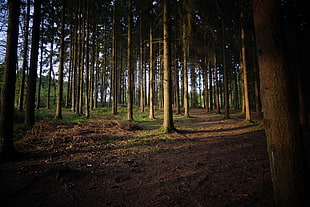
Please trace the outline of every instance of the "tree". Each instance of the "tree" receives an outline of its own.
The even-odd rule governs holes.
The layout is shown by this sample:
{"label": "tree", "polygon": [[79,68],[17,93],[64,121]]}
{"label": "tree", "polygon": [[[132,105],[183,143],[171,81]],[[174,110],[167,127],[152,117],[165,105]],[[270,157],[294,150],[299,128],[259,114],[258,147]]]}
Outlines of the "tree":
{"label": "tree", "polygon": [[1,115],[0,120],[0,140],[2,143],[0,144],[1,148],[1,156],[5,159],[9,159],[13,158],[18,154],[14,146],[13,136],[14,134],[14,104],[15,94],[11,91],[15,91],[16,73],[17,58],[17,54],[18,34],[19,30],[18,23],[19,25],[20,4],[20,0],[9,0],[8,3],[9,10],[8,23],[7,37],[6,48],[6,60],[4,69],[1,102],[1,107],[0,111]]}
{"label": "tree", "polygon": [[[155,119],[154,113],[154,77],[153,60],[153,26],[151,21],[150,20],[149,33],[149,52],[150,50],[149,59],[149,118],[151,119]],[[150,18],[152,18],[152,7],[150,10]]]}
{"label": "tree", "polygon": [[[248,79],[248,74],[246,60],[246,52],[245,37],[243,25],[241,27],[241,59],[240,66],[242,70],[243,75],[243,79],[244,95],[245,113],[246,115],[245,120],[250,121],[251,121],[251,117],[250,102],[249,96]],[[241,11],[241,21],[243,21],[243,14]]]}
{"label": "tree", "polygon": [[128,90],[127,94],[128,98],[128,107],[127,105],[128,111],[128,115],[127,119],[130,121],[134,120],[133,119],[133,84],[132,86],[133,81],[133,77],[132,58],[132,24],[131,26],[132,20],[132,8],[131,4],[132,4],[131,0],[129,0],[128,3],[128,35],[127,39],[128,47],[128,53],[127,51],[128,57]]}
{"label": "tree", "polygon": [[20,86],[19,97],[18,106],[18,110],[21,111],[23,110],[24,106],[24,95],[25,87],[26,71],[28,67],[28,44],[29,36],[28,38],[29,30],[30,12],[30,0],[27,0],[27,7],[25,17],[24,41],[23,54],[23,55],[22,74]]}
{"label": "tree", "polygon": [[260,73],[262,104],[264,115],[265,128],[267,137],[267,147],[269,158],[271,174],[274,190],[274,198],[276,206],[309,206],[309,199],[306,191],[309,185],[309,177],[302,140],[301,128],[294,100],[294,94],[291,76],[289,72],[289,64],[283,36],[282,19],[280,12],[280,2],[276,0],[253,0],[254,17]]}
{"label": "tree", "polygon": [[189,117],[189,107],[188,88],[188,74],[187,66],[188,68],[188,63],[187,58],[188,60],[189,46],[189,39],[191,28],[191,19],[190,2],[186,0],[185,2],[184,0],[185,17],[184,17],[182,26],[183,30],[183,34],[182,38],[183,44],[183,91],[184,89],[183,96],[184,117]]}
{"label": "tree", "polygon": [[35,0],[34,3],[34,14],[33,21],[32,38],[31,55],[30,60],[30,64],[28,82],[28,87],[26,105],[25,121],[25,125],[32,127],[35,121],[35,100],[36,86],[37,70],[38,54],[40,35],[41,4],[41,0]]}
{"label": "tree", "polygon": [[64,60],[64,56],[65,46],[64,39],[65,33],[64,35],[65,21],[65,1],[63,0],[63,3],[61,13],[61,23],[60,32],[61,30],[60,37],[60,47],[59,58],[58,77],[58,91],[57,98],[56,111],[55,118],[58,119],[62,119],[62,110],[63,92],[63,86]]}
{"label": "tree", "polygon": [[116,72],[117,68],[116,55],[116,47],[117,49],[116,40],[116,22],[117,24],[116,17],[116,11],[118,3],[116,0],[113,6],[112,33],[112,38],[111,59],[111,71],[112,69],[111,76],[111,84],[112,102],[112,114],[115,115],[117,114],[117,87]]}
{"label": "tree", "polygon": [[170,47],[169,20],[170,16],[169,11],[169,0],[164,0],[163,3],[163,25],[164,45],[163,64],[164,80],[163,78],[164,86],[164,117],[163,130],[168,133],[175,130],[174,124],[173,121],[172,100],[171,79],[171,58]]}

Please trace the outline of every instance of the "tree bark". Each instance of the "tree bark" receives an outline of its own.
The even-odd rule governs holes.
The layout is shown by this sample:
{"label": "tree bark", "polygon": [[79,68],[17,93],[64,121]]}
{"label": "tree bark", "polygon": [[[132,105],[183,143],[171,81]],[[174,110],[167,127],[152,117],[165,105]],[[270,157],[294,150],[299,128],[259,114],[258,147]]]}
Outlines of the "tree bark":
{"label": "tree bark", "polygon": [[19,24],[20,4],[20,0],[9,0],[8,3],[9,12],[8,23],[7,37],[6,50],[6,60],[4,69],[1,101],[1,105],[0,114],[1,112],[0,121],[0,140],[2,143],[0,146],[2,146],[1,152],[1,156],[5,159],[10,159],[14,158],[18,154],[14,146],[13,136],[14,134],[14,109],[15,89],[16,75],[17,55],[18,33],[19,29],[18,24]]}
{"label": "tree bark", "polygon": [[131,121],[133,120],[133,85],[132,87],[133,80],[133,76],[132,59],[132,38],[131,40],[132,32],[132,24],[131,26],[132,20],[132,7],[131,5],[132,1],[130,0],[128,2],[128,13],[129,11],[128,18],[128,59],[128,95],[127,93],[128,100],[127,107],[128,111],[127,118],[130,122]]}
{"label": "tree bark", "polygon": [[[153,58],[153,29],[152,22],[150,22],[150,28],[149,34],[150,32],[149,41],[150,49],[149,47],[150,53],[150,58],[149,56],[150,61],[149,70],[149,118],[151,119],[155,119],[154,112],[154,72],[153,63],[154,65]],[[152,8],[150,11],[150,18],[152,18]]]}
{"label": "tree bark", "polygon": [[61,25],[60,32],[61,30],[60,37],[60,45],[59,58],[58,77],[58,91],[57,98],[56,111],[55,118],[58,119],[62,119],[62,109],[63,91],[63,79],[64,61],[64,56],[65,46],[64,39],[65,33],[64,35],[65,19],[65,1],[63,1],[61,16]]}
{"label": "tree bark", "polygon": [[34,3],[34,15],[33,20],[32,41],[31,54],[30,63],[30,67],[29,71],[27,99],[26,106],[25,121],[25,125],[31,127],[34,125],[35,121],[35,100],[36,86],[37,72],[38,52],[40,36],[40,30],[41,8],[41,0],[35,0]]}
{"label": "tree bark", "polygon": [[306,159],[302,141],[302,134],[296,105],[295,105],[293,85],[289,71],[289,65],[283,36],[282,19],[280,12],[280,2],[276,0],[254,0],[253,3],[255,27],[260,71],[262,102],[267,139],[267,146],[269,157],[271,174],[274,191],[274,198],[276,206],[309,206],[309,195],[306,191],[309,185],[309,172],[307,168]]}
{"label": "tree bark", "polygon": [[111,58],[111,65],[112,69],[111,78],[111,83],[112,101],[112,114],[115,115],[117,114],[117,92],[116,87],[117,89],[116,70],[117,65],[116,60],[116,48],[117,50],[116,41],[116,11],[117,1],[115,1],[115,3],[113,7],[113,12],[112,27],[112,39]]}
{"label": "tree bark", "polygon": [[169,11],[169,0],[164,0],[163,5],[163,24],[164,46],[163,62],[164,78],[163,80],[164,84],[164,121],[163,126],[164,132],[168,133],[175,130],[175,128],[173,122],[172,100],[171,79],[171,58],[170,47],[169,20],[170,16]]}
{"label": "tree bark", "polygon": [[30,12],[30,0],[27,0],[27,9],[25,21],[25,25],[24,40],[23,55],[22,74],[21,82],[20,87],[18,105],[18,110],[21,112],[23,110],[24,106],[24,94],[25,88],[26,72],[28,68],[28,54],[29,30]]}
{"label": "tree bark", "polygon": [[[241,30],[241,61],[240,65],[242,69],[243,73],[243,79],[244,95],[245,113],[245,120],[250,121],[251,121],[251,113],[249,96],[248,81],[248,77],[246,61],[246,54],[245,49],[246,51],[245,40],[244,29],[242,25]],[[243,15],[241,12],[241,21],[243,21]]]}

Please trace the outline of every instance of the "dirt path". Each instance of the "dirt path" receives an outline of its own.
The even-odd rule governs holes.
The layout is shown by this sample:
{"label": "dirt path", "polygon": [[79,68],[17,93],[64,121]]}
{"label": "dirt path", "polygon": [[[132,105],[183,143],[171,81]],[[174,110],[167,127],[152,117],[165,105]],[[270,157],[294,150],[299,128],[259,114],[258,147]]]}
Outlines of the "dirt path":
{"label": "dirt path", "polygon": [[[195,206],[218,207],[223,206],[260,206],[264,207],[273,206],[272,195],[272,188],[269,171],[264,132],[257,125],[245,123],[236,117],[225,121],[218,115],[204,113],[202,110],[194,110],[190,112],[193,117],[189,121],[193,126],[183,127],[180,132],[167,135],[155,130],[141,130],[129,131],[121,128],[113,122],[96,122],[86,125],[48,125],[51,129],[37,127],[30,137],[28,144],[36,145],[40,153],[34,154],[22,161],[4,164],[0,164],[0,194],[9,206],[129,206],[184,206],[188,207]],[[53,137],[42,144],[42,140],[52,136]],[[175,123],[182,126],[182,119]]]}

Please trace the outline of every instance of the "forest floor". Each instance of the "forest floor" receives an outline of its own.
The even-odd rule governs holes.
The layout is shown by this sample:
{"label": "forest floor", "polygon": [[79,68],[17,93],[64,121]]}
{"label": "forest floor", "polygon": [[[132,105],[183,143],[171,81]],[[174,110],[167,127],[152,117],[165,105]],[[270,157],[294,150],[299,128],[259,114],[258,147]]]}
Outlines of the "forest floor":
{"label": "forest floor", "polygon": [[169,134],[163,134],[159,129],[162,122],[161,118],[154,120],[148,120],[145,112],[143,121],[129,122],[123,121],[117,116],[112,116],[101,118],[93,118],[84,123],[74,123],[65,121],[47,120],[41,120],[21,139],[17,141],[17,145],[27,153],[22,159],[15,161],[0,164],[0,190],[1,204],[8,206],[54,206],[77,206],[144,207],[167,206],[201,207],[255,206],[266,207],[273,206],[273,194],[266,148],[266,140],[264,131],[259,121],[251,123],[243,121],[243,116],[238,113],[232,113],[230,119],[223,119],[222,115],[206,113],[201,109],[191,110],[191,118],[185,118],[180,115],[175,115],[175,125],[180,131]]}

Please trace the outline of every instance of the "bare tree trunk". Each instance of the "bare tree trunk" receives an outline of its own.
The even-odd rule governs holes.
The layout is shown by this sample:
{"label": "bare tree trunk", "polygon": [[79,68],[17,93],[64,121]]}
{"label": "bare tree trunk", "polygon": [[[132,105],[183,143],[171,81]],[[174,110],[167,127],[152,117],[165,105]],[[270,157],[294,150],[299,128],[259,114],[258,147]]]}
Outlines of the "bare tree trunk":
{"label": "bare tree trunk", "polygon": [[[240,65],[242,69],[243,73],[243,81],[244,95],[245,113],[245,120],[250,121],[251,121],[251,113],[249,96],[248,81],[248,76],[246,62],[246,54],[245,49],[246,51],[245,44],[245,40],[244,29],[242,25],[241,28],[241,61]],[[241,21],[243,21],[243,15],[241,12]]]}
{"label": "bare tree trunk", "polygon": [[15,93],[13,93],[15,90],[16,74],[17,56],[18,34],[19,29],[18,24],[19,24],[20,4],[20,0],[9,0],[8,3],[9,12],[8,23],[7,37],[6,48],[6,60],[4,69],[2,90],[0,115],[0,125],[1,157],[4,159],[12,159],[18,154],[14,146],[13,136],[14,134],[14,105]]}
{"label": "bare tree trunk", "polygon": [[164,0],[163,5],[163,26],[164,44],[163,65],[164,77],[163,81],[164,85],[164,121],[163,126],[164,132],[168,133],[175,130],[174,124],[173,121],[172,100],[171,79],[171,58],[170,47],[169,20],[170,16],[169,11],[169,0]]}
{"label": "bare tree trunk", "polygon": [[222,19],[222,47],[223,65],[223,76],[224,94],[224,100],[225,112],[224,117],[225,119],[229,119],[230,118],[229,111],[230,107],[229,106],[229,98],[228,81],[228,73],[226,63],[226,55],[225,34],[225,30],[224,19]]}
{"label": "bare tree trunk", "polygon": [[38,52],[40,36],[40,31],[41,9],[41,0],[35,0],[34,3],[34,13],[33,22],[32,39],[31,56],[30,61],[30,65],[28,83],[27,101],[26,103],[25,124],[26,125],[31,127],[34,125],[35,121],[35,100],[36,86],[37,72]]}
{"label": "bare tree trunk", "polygon": [[[150,35],[149,39],[150,49],[149,47],[150,53],[150,57],[149,76],[149,118],[151,119],[155,119],[154,112],[154,71],[153,64],[154,66],[153,57],[153,28],[151,20],[150,22],[150,32],[149,30]],[[152,18],[152,8],[150,11],[150,18]]]}
{"label": "bare tree trunk", "polygon": [[65,19],[65,1],[63,1],[61,16],[61,27],[60,32],[61,30],[60,37],[60,47],[59,58],[58,77],[58,91],[57,98],[56,111],[55,118],[58,119],[62,119],[62,104],[63,96],[63,79],[64,61],[64,54],[65,48],[64,39],[65,33],[64,35]]}
{"label": "bare tree trunk", "polygon": [[53,44],[54,40],[53,37],[51,41],[50,52],[50,57],[49,64],[50,66],[48,74],[48,88],[47,92],[46,107],[48,110],[50,107],[50,105],[51,83],[53,67]]}
{"label": "bare tree trunk", "polygon": [[127,108],[128,110],[128,115],[127,119],[130,121],[134,120],[133,119],[133,85],[132,87],[133,81],[133,77],[132,58],[132,38],[131,40],[132,32],[132,24],[131,26],[132,20],[132,7],[131,5],[132,1],[130,0],[128,0],[128,13],[129,11],[128,18],[128,94],[127,92],[128,100]]}
{"label": "bare tree trunk", "polygon": [[24,40],[23,55],[22,74],[21,83],[20,87],[18,105],[18,110],[21,112],[23,110],[24,106],[24,94],[25,88],[26,72],[28,68],[28,54],[29,30],[30,12],[30,0],[27,0],[27,9],[25,21],[25,25]]}
{"label": "bare tree trunk", "polygon": [[282,20],[280,2],[276,0],[253,0],[254,17],[260,73],[260,79],[265,128],[267,137],[267,148],[269,156],[271,175],[273,184],[275,205],[281,207],[292,206],[310,206],[308,189],[309,187],[309,171],[303,146],[301,129],[294,97],[293,83],[289,71],[289,63],[283,35]]}
{"label": "bare tree trunk", "polygon": [[142,19],[142,12],[140,9],[140,20],[139,24],[140,30],[139,48],[140,49],[139,52],[139,76],[140,100],[140,108],[141,112],[144,112],[144,98],[143,75],[143,42]]}
{"label": "bare tree trunk", "polygon": [[[41,98],[41,94],[42,78],[43,62],[43,33],[42,31],[41,37],[40,54],[40,63],[39,76],[38,89],[37,98],[37,102],[36,109],[39,109],[40,107]],[[42,27],[43,29],[43,26]]]}
{"label": "bare tree trunk", "polygon": [[112,31],[112,39],[111,58],[111,65],[112,69],[111,78],[111,84],[112,102],[112,113],[113,115],[117,114],[117,92],[116,87],[117,89],[116,71],[117,66],[116,59],[116,47],[117,49],[116,40],[116,9],[117,3],[116,1],[113,7],[113,14]]}

